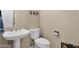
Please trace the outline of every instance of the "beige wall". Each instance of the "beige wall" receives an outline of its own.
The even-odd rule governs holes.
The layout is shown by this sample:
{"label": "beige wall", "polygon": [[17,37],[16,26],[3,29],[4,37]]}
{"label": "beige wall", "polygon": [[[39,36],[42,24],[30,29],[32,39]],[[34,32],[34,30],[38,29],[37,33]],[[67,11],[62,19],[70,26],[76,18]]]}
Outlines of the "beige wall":
{"label": "beige wall", "polygon": [[[78,37],[78,31],[79,33],[78,27],[79,21],[78,23],[79,19],[78,21],[79,16],[78,18],[77,14],[78,16],[77,12],[79,11],[54,11],[50,10],[48,11],[42,10],[44,11],[40,11],[40,24],[41,30],[45,38],[46,36],[47,40],[48,38],[51,43],[51,46],[54,47],[60,47],[60,45],[61,41],[74,44],[77,45],[79,44],[79,43],[78,40],[79,42]],[[55,30],[60,31],[60,38],[57,38],[53,35],[53,31],[57,31]]]}
{"label": "beige wall", "polygon": [[[27,15],[28,13],[27,17],[28,29],[39,28],[40,26],[40,14],[38,10],[38,15],[30,15],[29,13],[29,9],[27,12]],[[36,12],[35,9],[34,11]]]}
{"label": "beige wall", "polygon": [[59,24],[61,28],[60,30],[61,32],[60,36],[61,34],[61,40],[64,42],[71,43],[75,45],[78,45],[78,31],[79,33],[78,26],[79,23],[78,22],[77,12],[79,11],[63,11],[62,14],[60,14],[62,18],[60,18],[59,23]]}
{"label": "beige wall", "polygon": [[36,15],[30,15],[29,12],[30,14],[29,10],[16,10],[15,13],[15,27],[19,28],[18,27],[29,29],[36,28],[40,26],[39,24],[40,24],[39,18],[39,14],[38,16]]}
{"label": "beige wall", "polygon": [[30,36],[28,35],[23,39],[21,39],[21,48],[29,48],[31,43]]}
{"label": "beige wall", "polygon": [[78,27],[77,32],[78,30],[78,46],[79,44],[79,11],[77,11],[77,15],[78,19],[77,17],[78,22],[77,27]]}
{"label": "beige wall", "polygon": [[27,11],[23,10],[16,10],[15,13],[15,22],[14,20],[15,24],[14,22],[16,28],[20,29],[23,28],[27,28]]}
{"label": "beige wall", "polygon": [[53,35],[53,31],[58,30],[59,32],[59,27],[58,29],[59,25],[57,19],[54,18],[57,18],[56,13],[55,11],[48,11],[42,10],[44,11],[40,11],[40,25],[43,36],[49,40],[51,44],[51,47],[60,47],[60,41],[62,41],[58,38],[57,38]]}

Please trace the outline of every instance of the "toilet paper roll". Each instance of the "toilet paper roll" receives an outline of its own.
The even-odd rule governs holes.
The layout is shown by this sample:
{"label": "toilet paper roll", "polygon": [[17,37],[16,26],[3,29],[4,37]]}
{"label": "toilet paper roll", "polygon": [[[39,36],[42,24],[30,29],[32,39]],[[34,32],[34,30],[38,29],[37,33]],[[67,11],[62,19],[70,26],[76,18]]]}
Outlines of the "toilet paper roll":
{"label": "toilet paper roll", "polygon": [[58,36],[58,33],[54,33],[55,36]]}

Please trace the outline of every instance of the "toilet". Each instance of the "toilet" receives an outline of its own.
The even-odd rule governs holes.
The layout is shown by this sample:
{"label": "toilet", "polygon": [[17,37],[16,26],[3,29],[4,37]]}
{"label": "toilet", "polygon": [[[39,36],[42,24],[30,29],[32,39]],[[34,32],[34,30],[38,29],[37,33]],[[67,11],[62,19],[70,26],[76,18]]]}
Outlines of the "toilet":
{"label": "toilet", "polygon": [[50,43],[47,39],[40,37],[40,28],[34,28],[36,29],[31,29],[30,32],[31,39],[33,39],[35,44],[35,46],[34,44],[35,48],[50,48]]}

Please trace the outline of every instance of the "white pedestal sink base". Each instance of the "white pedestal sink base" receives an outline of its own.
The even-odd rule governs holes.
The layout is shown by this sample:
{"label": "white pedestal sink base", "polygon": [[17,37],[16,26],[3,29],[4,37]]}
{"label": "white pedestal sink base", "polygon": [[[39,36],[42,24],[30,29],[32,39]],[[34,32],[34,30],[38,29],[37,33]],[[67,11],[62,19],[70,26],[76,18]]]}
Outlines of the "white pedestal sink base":
{"label": "white pedestal sink base", "polygon": [[26,37],[29,33],[31,31],[29,31],[25,29],[20,29],[22,30],[19,30],[11,32],[12,31],[5,32],[3,33],[3,37],[7,40],[13,40],[13,48],[20,48],[20,39]]}
{"label": "white pedestal sink base", "polygon": [[13,48],[20,48],[20,39],[16,39],[14,40],[13,41]]}

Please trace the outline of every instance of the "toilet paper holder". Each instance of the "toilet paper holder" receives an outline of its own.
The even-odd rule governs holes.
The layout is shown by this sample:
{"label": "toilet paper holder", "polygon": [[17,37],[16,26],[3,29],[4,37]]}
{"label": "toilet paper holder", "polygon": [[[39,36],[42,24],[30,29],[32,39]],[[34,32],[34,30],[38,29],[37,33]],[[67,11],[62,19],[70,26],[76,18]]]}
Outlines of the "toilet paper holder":
{"label": "toilet paper holder", "polygon": [[54,35],[57,37],[61,36],[60,35],[59,31],[54,31]]}

